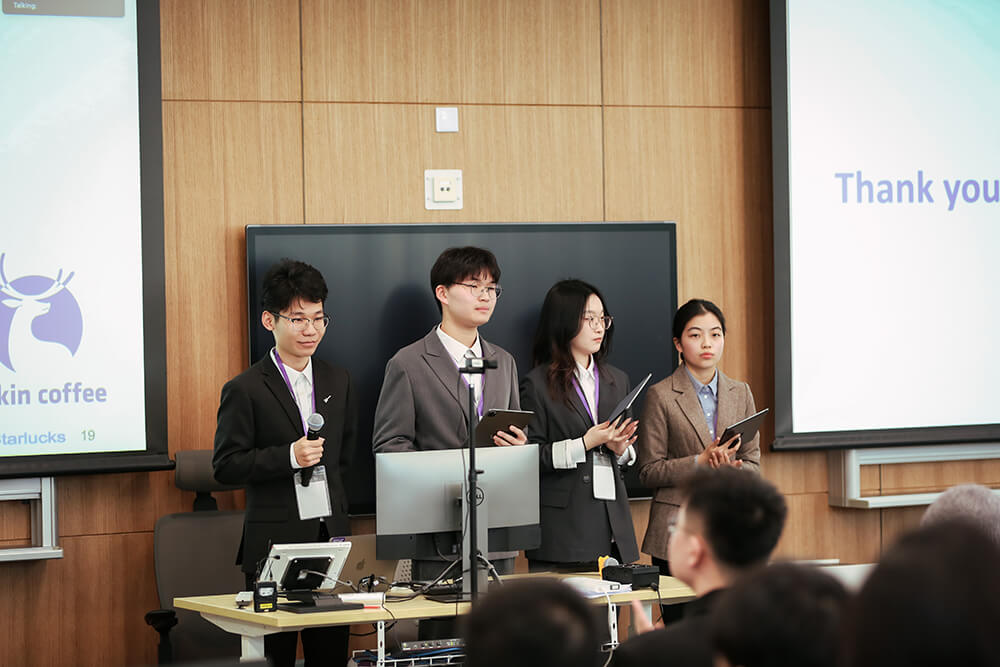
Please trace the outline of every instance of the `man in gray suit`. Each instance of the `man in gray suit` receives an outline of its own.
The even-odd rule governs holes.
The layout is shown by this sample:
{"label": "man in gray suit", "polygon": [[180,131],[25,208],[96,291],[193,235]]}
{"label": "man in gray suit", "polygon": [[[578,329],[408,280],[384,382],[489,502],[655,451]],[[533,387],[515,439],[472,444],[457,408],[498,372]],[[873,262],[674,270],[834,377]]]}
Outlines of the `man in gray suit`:
{"label": "man in gray suit", "polygon": [[[430,284],[442,317],[441,322],[421,339],[399,350],[388,362],[375,415],[373,446],[375,453],[453,449],[463,448],[468,441],[469,383],[474,387],[477,414],[473,424],[489,409],[520,409],[517,370],[513,357],[503,349],[483,340],[477,329],[489,321],[501,292],[499,284],[500,269],[492,251],[474,247],[448,248],[437,259],[430,272]],[[429,560],[413,559],[413,580],[432,580],[442,571],[444,561],[427,553]],[[509,431],[498,431],[492,439],[497,446],[524,445],[527,441],[526,432],[512,425]],[[478,375],[462,375],[459,371],[469,356],[495,361],[498,367]],[[489,554],[501,575],[513,572],[513,553]]]}
{"label": "man in gray suit", "polygon": [[[484,340],[478,334],[478,328],[489,321],[501,292],[499,285],[500,269],[494,255],[488,250],[472,247],[446,249],[431,268],[430,283],[443,319],[426,336],[398,351],[388,362],[375,416],[373,446],[375,453],[401,451],[454,449],[466,446],[468,435],[468,377],[474,386],[477,418],[489,409],[519,409],[518,377],[514,358],[503,349]],[[468,356],[497,361],[497,367],[481,375],[463,376],[458,371]],[[512,426],[510,431],[500,431],[494,435],[494,444],[501,446],[526,444],[527,437],[523,430]]]}

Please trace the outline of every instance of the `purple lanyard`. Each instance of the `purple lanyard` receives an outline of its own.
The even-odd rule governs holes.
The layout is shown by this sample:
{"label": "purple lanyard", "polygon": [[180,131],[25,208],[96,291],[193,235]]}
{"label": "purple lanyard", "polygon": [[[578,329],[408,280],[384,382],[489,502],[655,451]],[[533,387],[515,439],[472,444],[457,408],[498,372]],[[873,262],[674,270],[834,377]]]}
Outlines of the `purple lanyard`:
{"label": "purple lanyard", "polygon": [[[291,384],[284,365],[276,348],[274,350],[274,356],[283,379],[292,396],[294,402],[301,415],[301,410],[298,405],[298,398]],[[313,383],[311,394],[312,413],[316,413],[315,392],[314,384]],[[303,421],[303,430],[304,434],[308,434],[308,427],[305,419]]]}
{"label": "purple lanyard", "polygon": [[[573,380],[574,387],[586,410],[595,425],[599,423],[595,414],[591,410],[588,402],[585,397],[580,384],[574,375]],[[594,368],[594,378],[595,382],[594,395],[594,399],[595,411],[599,403],[599,375],[597,367],[595,363]]]}

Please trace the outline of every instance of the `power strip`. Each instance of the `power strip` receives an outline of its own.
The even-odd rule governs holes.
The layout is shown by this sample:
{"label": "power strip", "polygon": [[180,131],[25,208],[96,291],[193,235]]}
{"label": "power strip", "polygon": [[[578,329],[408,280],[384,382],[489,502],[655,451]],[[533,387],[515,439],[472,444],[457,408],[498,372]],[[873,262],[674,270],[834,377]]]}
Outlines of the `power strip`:
{"label": "power strip", "polygon": [[405,641],[401,643],[400,649],[405,652],[412,651],[419,651],[436,650],[452,648],[460,648],[464,646],[464,641],[460,638],[452,638],[450,639],[440,639],[417,641]]}

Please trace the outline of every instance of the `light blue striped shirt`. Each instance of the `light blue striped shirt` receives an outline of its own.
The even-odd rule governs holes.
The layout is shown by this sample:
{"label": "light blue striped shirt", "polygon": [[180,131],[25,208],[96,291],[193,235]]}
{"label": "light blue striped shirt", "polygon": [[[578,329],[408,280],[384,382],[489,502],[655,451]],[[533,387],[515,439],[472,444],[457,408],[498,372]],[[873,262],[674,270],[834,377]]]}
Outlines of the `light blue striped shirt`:
{"label": "light blue striped shirt", "polygon": [[717,411],[718,398],[717,394],[719,373],[716,371],[711,381],[707,385],[700,383],[685,366],[685,369],[695,389],[704,414],[707,426],[713,443],[716,437]]}

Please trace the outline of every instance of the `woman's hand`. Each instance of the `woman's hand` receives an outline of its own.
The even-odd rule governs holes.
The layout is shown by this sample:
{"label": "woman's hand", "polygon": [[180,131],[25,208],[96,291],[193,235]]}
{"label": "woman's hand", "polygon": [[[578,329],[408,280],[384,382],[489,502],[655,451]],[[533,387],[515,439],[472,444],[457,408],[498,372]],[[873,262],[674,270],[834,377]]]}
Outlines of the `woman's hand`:
{"label": "woman's hand", "polygon": [[735,467],[742,467],[742,461],[735,458],[741,443],[741,435],[736,435],[725,443],[720,444],[718,437],[714,444],[701,452],[697,457],[697,461],[699,465],[707,465],[715,469],[726,464]]}
{"label": "woman's hand", "polygon": [[632,419],[624,419],[620,417],[612,424],[609,420],[593,426],[583,435],[583,441],[586,449],[589,450],[604,444],[618,456],[623,455],[629,446],[633,444],[637,437],[636,433],[639,421]]}

